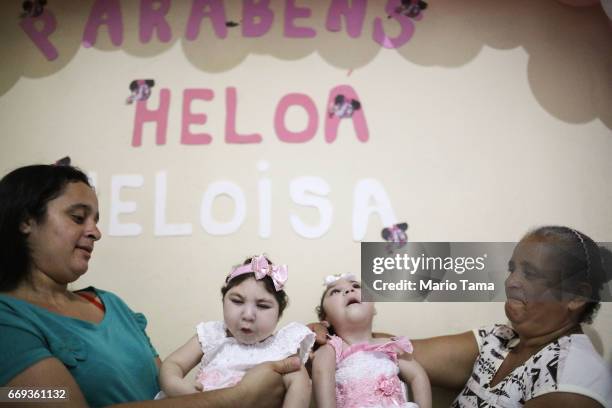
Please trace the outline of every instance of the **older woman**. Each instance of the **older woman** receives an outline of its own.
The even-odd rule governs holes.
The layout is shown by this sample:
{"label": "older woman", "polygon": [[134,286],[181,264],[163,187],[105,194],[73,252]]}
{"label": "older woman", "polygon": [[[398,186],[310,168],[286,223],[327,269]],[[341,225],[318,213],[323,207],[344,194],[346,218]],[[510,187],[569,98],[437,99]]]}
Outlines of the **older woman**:
{"label": "older woman", "polygon": [[609,407],[612,402],[612,382],[610,371],[593,347],[588,337],[582,333],[581,323],[591,321],[600,301],[600,290],[609,279],[599,247],[584,233],[565,227],[542,227],[526,235],[517,245],[509,262],[509,275],[506,281],[506,295],[505,311],[511,325],[496,325],[461,334],[413,341],[414,350],[413,357],[423,365],[433,386],[462,390],[451,407],[471,408],[506,407]]}
{"label": "older woman", "polygon": [[[77,281],[86,271],[96,243],[102,236],[96,225],[99,217],[97,197],[84,173],[70,166],[37,165],[19,168],[5,176],[0,182],[0,385],[17,389],[35,386],[67,389],[69,398],[65,406],[104,406],[125,402],[149,400],[159,391],[158,378],[159,359],[145,332],[147,321],[142,314],[133,312],[117,295],[92,287],[73,292],[68,289],[68,284]],[[277,406],[281,404],[284,390],[281,374],[298,369],[299,365],[295,358],[254,367],[237,387],[160,401],[130,404],[125,406],[167,406],[220,407],[247,404],[261,406]]]}
{"label": "older woman", "polygon": [[592,407],[609,406],[612,400],[612,381],[609,369],[594,349],[588,337],[582,333],[581,323],[590,322],[599,305],[601,288],[608,279],[599,247],[585,234],[568,227],[541,227],[527,234],[517,245],[509,262],[509,275],[506,281],[506,295],[505,312],[512,326],[498,325],[462,334],[414,341],[415,357],[426,369],[433,384],[462,390],[453,403],[452,407]]}

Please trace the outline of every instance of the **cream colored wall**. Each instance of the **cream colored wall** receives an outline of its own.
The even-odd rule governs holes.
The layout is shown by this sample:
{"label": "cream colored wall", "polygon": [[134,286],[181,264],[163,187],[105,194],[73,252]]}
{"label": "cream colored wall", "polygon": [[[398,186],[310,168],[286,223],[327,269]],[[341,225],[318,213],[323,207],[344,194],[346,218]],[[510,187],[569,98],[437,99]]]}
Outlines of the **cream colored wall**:
{"label": "cream colored wall", "polygon": [[[80,38],[92,2],[52,2],[59,26],[52,38],[60,50],[59,60],[47,62],[15,23],[20,2],[2,2],[0,98],[0,173],[34,162],[49,163],[69,153],[76,165],[96,174],[102,232],[108,233],[111,208],[111,178],[123,174],[142,174],[143,187],[122,189],[121,200],[136,202],[136,213],[120,215],[121,222],[141,224],[143,234],[133,237],[106,236],[98,243],[88,272],[74,287],[92,285],[119,293],[134,309],[147,313],[150,335],[162,358],[190,337],[197,321],[222,318],[219,288],[230,267],[253,253],[266,252],[274,261],[290,265],[290,305],[282,321],[312,321],[325,274],[359,270],[359,243],[352,240],[353,189],[359,180],[373,177],[384,186],[398,221],[408,221],[410,241],[517,241],[527,229],[544,224],[565,224],[583,231],[598,241],[612,241],[612,72],[612,33],[599,9],[570,9],[553,1],[486,2],[433,1],[410,42],[398,50],[382,49],[371,40],[371,18],[383,16],[381,2],[370,1],[363,36],[349,41],[345,34],[325,32],[323,18],[328,2],[298,2],[318,5],[309,24],[320,32],[311,40],[281,39],[279,15],[272,32],[260,39],[243,41],[235,28],[226,40],[216,40],[205,22],[200,39],[192,43],[182,39],[189,3],[174,3],[170,19],[175,34],[171,43],[138,44],[136,2],[124,4],[125,33],[122,49],[115,49],[102,28],[96,48],[80,48]],[[379,303],[376,330],[420,337],[459,332],[505,319],[502,304]],[[247,218],[237,232],[226,236],[210,236],[200,225],[200,201],[210,182],[230,179],[245,191]],[[130,80],[151,77],[157,82],[148,105],[157,107],[161,87],[172,92],[166,146],[154,146],[154,129],[147,124],[142,148],[131,147],[135,106],[125,105]],[[318,220],[316,211],[291,202],[289,182],[299,176],[319,176],[329,184],[334,217],[329,231],[319,239],[302,239],[292,228],[288,219],[293,212],[312,224]],[[321,121],[315,139],[303,144],[284,144],[274,135],[273,118],[278,99],[291,92],[307,93],[316,103]],[[322,122],[329,89],[342,83],[354,87],[361,99],[371,133],[368,143],[357,142],[350,124],[343,123],[336,143],[324,142]],[[208,114],[208,124],[193,129],[213,134],[213,144],[202,146],[180,145],[182,94],[185,88],[211,88],[216,96],[210,103],[196,102],[191,110]],[[167,171],[167,222],[192,224],[192,236],[154,237],[155,174]],[[236,87],[238,94],[238,131],[263,134],[262,144],[235,145],[224,143],[225,87]],[[585,329],[607,361],[612,363],[612,305],[604,304],[594,325]],[[269,239],[258,238],[257,182],[264,176],[272,182],[272,227]],[[378,241],[383,222],[372,216],[364,241]],[[229,219],[232,209],[223,198],[213,207],[216,218]],[[303,128],[306,118],[295,109],[286,118],[293,129]],[[257,171],[257,162],[267,160],[269,171]]]}

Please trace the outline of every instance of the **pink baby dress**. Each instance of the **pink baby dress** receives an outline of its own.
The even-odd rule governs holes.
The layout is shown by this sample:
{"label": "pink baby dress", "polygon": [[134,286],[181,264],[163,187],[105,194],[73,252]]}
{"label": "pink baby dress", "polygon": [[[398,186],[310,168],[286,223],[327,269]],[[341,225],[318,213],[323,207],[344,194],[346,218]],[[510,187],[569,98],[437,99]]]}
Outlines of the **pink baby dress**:
{"label": "pink baby dress", "polygon": [[399,378],[398,355],[404,352],[411,353],[413,349],[409,340],[404,337],[396,337],[385,343],[374,344],[366,343],[353,344],[342,350],[343,341],[340,337],[331,336],[328,342],[335,349],[336,355],[336,408],[388,408],[392,407],[413,408],[418,408],[417,404],[408,402],[404,387]]}

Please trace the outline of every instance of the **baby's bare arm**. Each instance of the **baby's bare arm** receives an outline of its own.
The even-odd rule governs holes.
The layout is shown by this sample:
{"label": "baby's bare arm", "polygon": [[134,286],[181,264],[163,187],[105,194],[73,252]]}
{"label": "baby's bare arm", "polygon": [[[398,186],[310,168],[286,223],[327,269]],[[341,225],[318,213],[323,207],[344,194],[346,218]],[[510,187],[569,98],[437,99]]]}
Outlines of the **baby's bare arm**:
{"label": "baby's bare arm", "polygon": [[331,345],[327,344],[322,346],[315,352],[312,367],[313,385],[316,404],[318,408],[336,408],[335,384],[336,356],[335,351]]}
{"label": "baby's bare arm", "polygon": [[421,365],[415,360],[408,357],[400,360],[399,361],[400,374],[404,381],[409,383],[412,393],[412,397],[415,403],[419,404],[419,408],[431,408],[432,404],[431,386],[427,374]]}
{"label": "baby's bare arm", "polygon": [[283,375],[283,379],[286,388],[286,392],[283,404],[283,408],[291,408],[295,407],[300,408],[308,408],[310,404],[311,394],[311,381],[306,369],[303,365],[298,371]]}
{"label": "baby's bare arm", "polygon": [[203,389],[192,381],[184,378],[189,371],[198,364],[203,355],[197,336],[193,336],[190,340],[167,357],[163,362],[160,369],[160,385],[163,391],[169,396],[178,396],[197,392]]}

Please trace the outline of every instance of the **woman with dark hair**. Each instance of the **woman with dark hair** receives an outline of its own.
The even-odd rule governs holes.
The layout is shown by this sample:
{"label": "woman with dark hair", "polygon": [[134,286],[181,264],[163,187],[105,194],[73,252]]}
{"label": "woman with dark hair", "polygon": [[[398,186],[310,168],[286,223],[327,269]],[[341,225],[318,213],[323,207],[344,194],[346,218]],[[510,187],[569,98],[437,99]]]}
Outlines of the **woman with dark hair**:
{"label": "woman with dark hair", "polygon": [[221,407],[248,404],[260,406],[276,406],[282,403],[284,391],[282,374],[299,369],[297,358],[259,365],[250,370],[239,384],[231,388],[158,401],[137,402],[151,399],[159,390],[158,379],[159,359],[145,332],[147,321],[143,314],[133,312],[117,295],[92,287],[72,292],[67,287],[86,272],[95,244],[102,237],[96,225],[99,217],[97,197],[85,174],[73,167],[60,165],[37,165],[18,168],[0,180],[0,333],[0,385],[18,389],[28,387],[62,388],[68,392],[65,406],[104,406],[132,401],[128,406],[166,406]]}
{"label": "woman with dark hair", "polygon": [[[56,166],[38,165],[20,168],[7,175],[0,184],[0,291],[4,292],[16,289],[18,285],[28,277],[33,261],[30,255],[31,250],[28,244],[28,235],[23,232],[29,223],[42,223],[47,215],[47,203],[61,195],[68,183],[82,183],[83,187],[91,189],[87,176],[80,171],[70,166]],[[99,239],[99,230],[96,235],[93,240]]]}
{"label": "woman with dark hair", "polygon": [[[581,324],[591,322],[601,300],[600,292],[610,277],[610,252],[579,231],[567,227],[547,226],[528,233],[516,246],[508,265],[509,274],[505,283],[506,294],[505,311],[510,324],[486,327],[466,333],[411,341],[415,349],[412,355],[425,369],[432,385],[461,391],[451,406],[459,408],[518,407],[538,408],[543,407],[609,407],[612,402],[612,381],[610,370],[594,349],[589,339],[582,331]],[[317,325],[318,334],[325,331],[322,325]],[[324,342],[323,337],[319,335],[317,341]]]}

